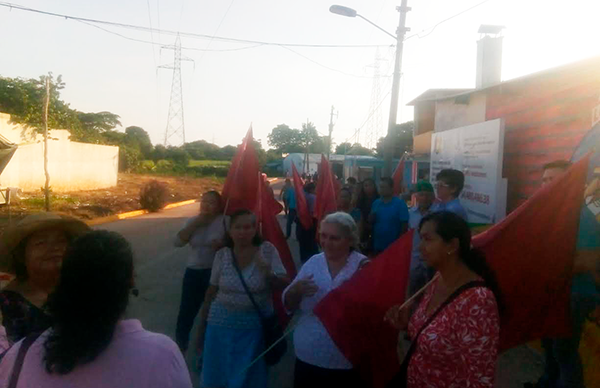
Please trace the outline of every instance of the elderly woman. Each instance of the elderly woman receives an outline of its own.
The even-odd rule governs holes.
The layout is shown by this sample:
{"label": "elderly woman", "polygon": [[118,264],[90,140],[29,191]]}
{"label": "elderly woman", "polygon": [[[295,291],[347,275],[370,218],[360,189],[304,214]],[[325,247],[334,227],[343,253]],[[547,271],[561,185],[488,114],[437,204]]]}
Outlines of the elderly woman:
{"label": "elderly woman", "polygon": [[201,312],[202,321],[199,338],[199,350],[203,345],[202,386],[208,388],[232,387],[239,388],[267,388],[267,365],[262,358],[248,368],[252,361],[265,350],[261,318],[242,282],[242,277],[264,317],[272,316],[274,312],[272,301],[272,290],[283,286],[285,272],[277,250],[271,243],[262,241],[259,235],[256,216],[248,210],[240,210],[231,215],[229,230],[226,236],[225,248],[218,251],[214,261],[210,283]]}
{"label": "elderly woman", "polygon": [[467,223],[457,214],[444,211],[425,216],[420,223],[419,231],[421,236],[420,250],[423,258],[428,265],[436,269],[440,274],[429,287],[414,314],[408,319],[409,308],[402,310],[396,307],[391,309],[386,316],[396,327],[407,330],[413,347],[405,353],[400,374],[396,377],[394,385],[415,388],[455,387],[493,388],[499,341],[499,291],[494,274],[488,266],[482,253],[471,247],[471,234]]}
{"label": "elderly woman", "polygon": [[117,233],[104,231],[93,231],[74,241],[64,260],[58,285],[48,299],[48,308],[53,318],[53,326],[38,337],[29,336],[9,350],[0,364],[0,381],[8,382],[8,386],[58,388],[68,387],[109,388],[125,387],[130,388],[192,388],[188,370],[181,353],[175,343],[166,336],[146,331],[137,319],[123,319],[134,283],[133,253],[127,241]]}
{"label": "elderly woman", "polygon": [[0,259],[1,269],[15,275],[15,279],[0,292],[0,309],[2,313],[2,324],[5,328],[9,343],[14,343],[31,333],[45,331],[51,324],[51,320],[45,309],[45,304],[49,294],[55,286],[58,280],[61,264],[70,240],[89,229],[85,223],[72,218],[51,213],[40,213],[26,217],[15,226],[6,230],[1,238],[4,251]]}
{"label": "elderly woman", "polygon": [[183,279],[181,299],[176,328],[176,341],[184,354],[188,347],[189,335],[199,311],[209,285],[212,267],[216,251],[222,247],[225,235],[225,218],[222,214],[221,195],[215,191],[208,191],[202,195],[200,213],[186,221],[185,227],[177,234],[175,241],[175,247],[182,247],[188,244],[191,248],[186,270]]}
{"label": "elderly woman", "polygon": [[348,213],[336,212],[325,217],[320,226],[320,241],[324,252],[313,256],[304,264],[295,280],[286,288],[282,297],[287,311],[300,310],[300,318],[294,333],[294,345],[296,354],[295,379],[295,388],[314,387],[358,387],[360,379],[357,372],[336,346],[323,325],[313,313],[314,307],[330,292],[352,277],[361,266],[367,261],[366,257],[355,250],[359,241],[358,230],[355,222]]}

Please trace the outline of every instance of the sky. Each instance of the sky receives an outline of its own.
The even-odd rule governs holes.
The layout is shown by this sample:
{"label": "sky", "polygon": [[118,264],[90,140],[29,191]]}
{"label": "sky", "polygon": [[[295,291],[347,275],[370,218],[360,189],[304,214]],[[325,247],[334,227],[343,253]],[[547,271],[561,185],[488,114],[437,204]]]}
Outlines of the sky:
{"label": "sky", "polygon": [[[365,45],[370,47],[332,47],[324,48],[230,43],[218,39],[181,37],[182,56],[192,61],[181,61],[186,141],[205,140],[220,145],[239,144],[250,125],[265,148],[269,148],[267,136],[276,125],[284,124],[297,129],[309,119],[323,136],[327,134],[331,108],[335,107],[333,142],[358,141],[367,146],[387,131],[395,40],[362,20],[329,13],[330,4],[339,4],[354,8],[361,15],[393,34],[398,26],[400,0],[206,0],[14,0],[13,4],[60,14],[180,32],[284,44]],[[87,112],[109,111],[120,115],[123,128],[134,125],[144,128],[156,145],[164,142],[171,90],[172,70],[158,67],[173,64],[173,51],[160,47],[175,44],[176,35],[99,25],[103,29],[77,21],[0,7],[0,76],[34,78],[47,73],[61,74],[66,85],[61,97],[75,109]],[[491,0],[433,27],[440,22],[479,4],[484,0],[408,0],[412,11],[407,14],[408,38],[404,44],[398,123],[412,120],[412,109],[407,103],[429,88],[470,88],[475,86],[475,70],[477,31],[481,24],[505,25],[501,79],[507,80],[600,54],[600,30],[597,26],[600,13],[600,0]],[[375,77],[377,65],[381,76]]]}

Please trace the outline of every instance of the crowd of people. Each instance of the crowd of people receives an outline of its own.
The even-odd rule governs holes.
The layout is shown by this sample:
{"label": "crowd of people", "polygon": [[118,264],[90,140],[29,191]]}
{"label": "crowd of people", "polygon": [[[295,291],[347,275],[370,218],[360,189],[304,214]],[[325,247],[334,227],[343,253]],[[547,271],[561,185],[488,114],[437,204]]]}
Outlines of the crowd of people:
{"label": "crowd of people", "polygon": [[[267,338],[266,322],[276,316],[272,294],[279,291],[285,312],[297,315],[293,336],[295,358],[294,387],[369,387],[354,365],[345,356],[312,310],[332,291],[341,286],[409,230],[414,230],[407,298],[421,291],[412,305],[390,308],[384,319],[401,332],[398,342],[399,370],[389,387],[494,387],[503,299],[494,275],[482,253],[472,247],[468,216],[459,199],[465,183],[464,175],[458,170],[442,170],[436,177],[435,186],[423,179],[410,188],[414,203],[410,209],[405,200],[395,195],[393,179],[381,178],[378,187],[374,180],[349,178],[338,192],[338,210],[317,221],[315,211],[315,183],[307,179],[302,188],[313,224],[306,229],[298,219],[297,196],[289,179],[279,194],[286,213],[285,236],[291,238],[294,224],[302,263],[295,279],[288,279],[276,246],[262,239],[256,216],[248,209],[240,209],[225,217],[221,194],[213,190],[202,194],[199,213],[187,221],[174,238],[174,247],[191,246],[183,281],[175,342],[161,334],[145,331],[138,320],[123,318],[130,296],[135,289],[133,255],[130,244],[116,232],[92,231],[81,221],[49,213],[29,216],[3,233],[2,270],[15,274],[15,279],[0,292],[0,310],[9,348],[0,353],[0,387],[192,387],[184,357],[190,346],[190,333],[198,316],[200,321],[194,350],[198,353],[202,388],[267,388],[270,362],[264,356]],[[586,267],[576,271],[573,286],[574,333],[570,339],[545,339],[546,373],[536,387],[583,387],[581,365],[577,352],[584,317],[597,303],[597,285]],[[568,163],[546,165],[543,182],[549,182],[568,167]]]}

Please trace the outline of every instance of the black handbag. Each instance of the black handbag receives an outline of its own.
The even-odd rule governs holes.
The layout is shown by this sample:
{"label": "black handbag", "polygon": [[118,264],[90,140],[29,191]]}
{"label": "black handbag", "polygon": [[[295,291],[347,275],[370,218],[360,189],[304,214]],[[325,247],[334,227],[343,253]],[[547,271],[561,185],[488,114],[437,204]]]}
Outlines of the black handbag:
{"label": "black handbag", "polygon": [[386,388],[407,388],[408,367],[412,356],[415,350],[417,341],[420,335],[433,321],[440,312],[462,293],[470,288],[479,287],[486,287],[485,283],[481,281],[473,281],[463,285],[453,292],[438,308],[429,318],[417,333],[410,346],[403,361],[399,371],[386,385]]}
{"label": "black handbag", "polygon": [[235,256],[232,249],[233,264],[244,288],[260,318],[263,331],[264,345],[265,350],[271,348],[264,356],[266,364],[270,366],[277,364],[281,359],[287,350],[287,340],[280,340],[283,336],[283,331],[276,314],[265,318],[265,316],[260,309],[247,285],[239,268],[236,262]]}

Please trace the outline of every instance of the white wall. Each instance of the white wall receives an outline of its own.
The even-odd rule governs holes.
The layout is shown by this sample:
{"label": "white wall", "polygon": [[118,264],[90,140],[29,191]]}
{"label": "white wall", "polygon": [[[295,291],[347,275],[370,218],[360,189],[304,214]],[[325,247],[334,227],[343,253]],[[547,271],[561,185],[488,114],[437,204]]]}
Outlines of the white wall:
{"label": "white wall", "polygon": [[[73,142],[69,141],[69,132],[65,130],[51,130],[48,151],[50,186],[54,192],[99,189],[117,186],[119,147]],[[40,136],[30,136],[22,137],[23,126],[9,124],[10,115],[0,113],[0,134],[16,144],[20,144],[8,165],[0,176],[0,187],[18,187],[25,191],[37,191],[45,185],[45,180],[43,160],[43,143]]]}
{"label": "white wall", "polygon": [[459,103],[453,98],[437,101],[435,111],[435,125],[434,132],[440,132],[475,124],[485,122],[486,118],[486,97],[485,93],[473,93],[469,95],[468,103],[463,104]]}

